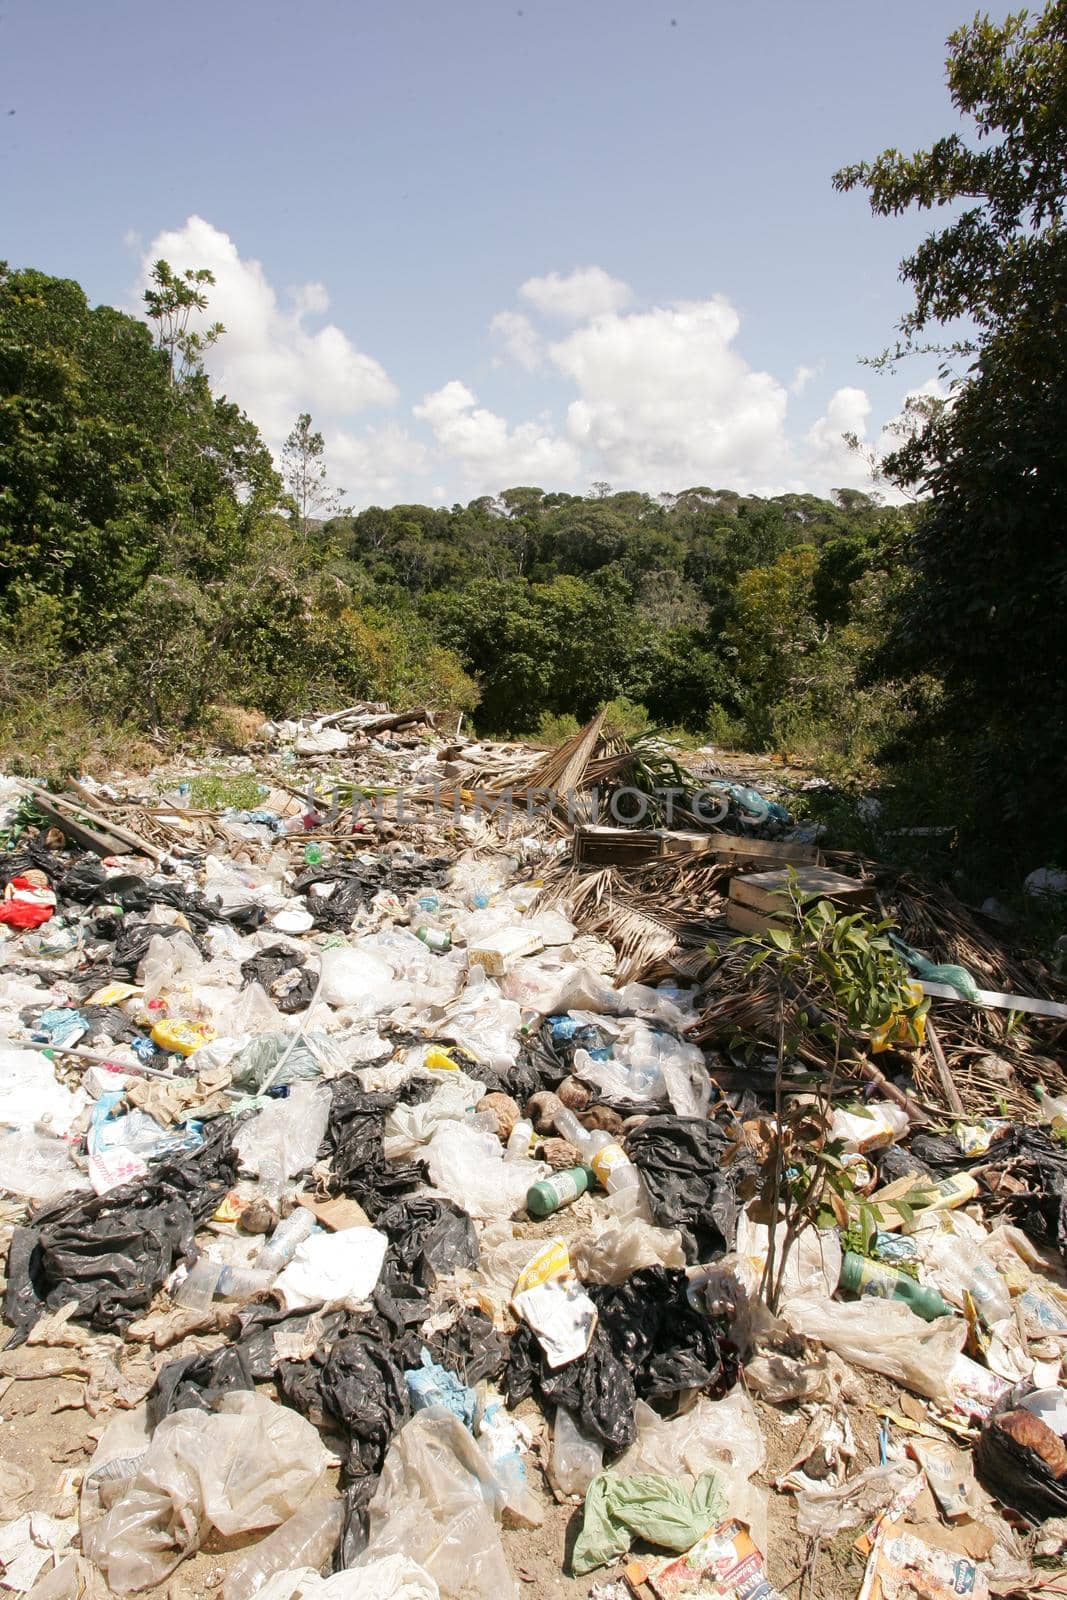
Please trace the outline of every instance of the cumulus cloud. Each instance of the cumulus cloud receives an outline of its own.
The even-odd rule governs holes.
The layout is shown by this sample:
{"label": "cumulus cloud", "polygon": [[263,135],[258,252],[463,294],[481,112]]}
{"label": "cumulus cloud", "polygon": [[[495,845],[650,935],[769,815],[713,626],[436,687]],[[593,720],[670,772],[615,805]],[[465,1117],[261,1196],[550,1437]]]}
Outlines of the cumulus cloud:
{"label": "cumulus cloud", "polygon": [[324,285],[312,281],[289,290],[286,304],[278,296],[259,261],[242,257],[230,236],[195,214],[179,228],[162,232],[153,239],[141,262],[142,287],[146,285],[153,262],[163,256],[175,269],[207,267],[214,275],[207,320],[222,320],[227,333],[209,355],[208,367],[217,386],[247,408],[271,444],[277,447],[301,411],[310,411],[317,421],[324,416],[353,413],[395,401],[397,391],[379,361],[360,351],[336,323],[310,329],[306,319],[325,313],[330,301]]}
{"label": "cumulus cloud", "polygon": [[540,335],[524,312],[509,311],[498,312],[491,320],[490,332],[498,341],[505,355],[529,371],[537,371],[543,364],[543,348]]}
{"label": "cumulus cloud", "polygon": [[[330,302],[326,284],[314,279],[278,291],[256,259],[242,257],[232,237],[197,215],[158,235],[142,253],[141,287],[160,255],[175,268],[208,267],[216,277],[206,320],[222,319],[227,332],[207,358],[213,383],[249,411],[276,452],[301,411],[309,411],[325,439],[329,473],[351,504],[468,498],[522,483],[577,490],[596,480],[655,493],[704,483],[758,493],[871,486],[869,465],[895,445],[894,423],[871,429],[872,403],[861,387],[840,386],[807,430],[789,426],[790,398],[810,389],[822,365],[796,366],[791,378],[753,368],[740,350],[741,316],[723,296],[637,308],[629,285],[595,264],[527,279],[518,289],[522,307],[498,311],[488,323],[497,366],[507,359],[531,393],[527,420],[516,423],[485,404],[460,377],[430,370],[407,424],[372,413],[398,402],[397,390],[380,361],[360,349],[349,332],[327,318]],[[867,459],[844,445],[844,433],[855,433],[866,446]],[[936,381],[916,392],[939,394]]]}
{"label": "cumulus cloud", "polygon": [[330,467],[332,480],[343,489],[345,503],[361,507],[372,502],[396,503],[407,498],[410,479],[420,477],[429,464],[429,452],[425,444],[400,425],[390,423],[380,427],[367,427],[358,432],[342,428],[332,428],[325,433],[326,459]]}
{"label": "cumulus cloud", "polygon": [[579,321],[620,310],[633,299],[632,291],[626,283],[612,277],[600,266],[579,267],[564,275],[554,271],[543,277],[531,277],[520,286],[519,294],[543,315],[569,321]]}
{"label": "cumulus cloud", "polygon": [[731,346],[741,325],[738,314],[722,297],[641,312],[602,315],[550,347],[551,362],[576,385],[579,396],[568,408],[567,429],[570,440],[601,467],[608,480],[651,490],[702,483],[745,486],[773,477],[780,469],[787,446],[783,430],[788,398],[784,386],[768,373],[753,370]]}
{"label": "cumulus cloud", "polygon": [[809,469],[823,485],[828,482],[835,486],[853,486],[858,472],[866,471],[862,460],[844,438],[845,434],[854,435],[858,442],[866,442],[867,424],[872,408],[871,401],[864,390],[853,386],[844,386],[834,392],[823,415],[814,423],[805,436]]}
{"label": "cumulus cloud", "polygon": [[497,492],[505,487],[526,483],[555,486],[573,482],[580,468],[580,457],[574,446],[541,421],[525,422],[511,429],[506,419],[479,405],[476,396],[463,382],[452,380],[413,407],[413,415],[429,427],[441,457],[461,472],[466,490],[473,495]]}

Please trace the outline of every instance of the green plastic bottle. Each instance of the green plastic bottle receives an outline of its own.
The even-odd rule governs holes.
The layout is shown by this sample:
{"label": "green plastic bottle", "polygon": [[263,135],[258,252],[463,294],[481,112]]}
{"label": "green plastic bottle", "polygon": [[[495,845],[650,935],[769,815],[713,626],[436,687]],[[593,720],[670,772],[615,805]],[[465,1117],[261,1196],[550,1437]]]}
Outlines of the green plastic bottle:
{"label": "green plastic bottle", "polygon": [[860,1296],[901,1300],[907,1304],[913,1312],[924,1320],[931,1321],[942,1316],[958,1314],[935,1289],[924,1286],[908,1274],[886,1263],[870,1260],[853,1252],[847,1252],[843,1260],[839,1287]]}
{"label": "green plastic bottle", "polygon": [[325,853],[322,844],[312,842],[305,845],[304,856],[306,864],[310,866],[318,865],[323,862]]}
{"label": "green plastic bottle", "polygon": [[531,1186],[526,1197],[527,1210],[534,1217],[543,1218],[574,1202],[588,1189],[591,1176],[589,1169],[585,1165],[559,1171]]}

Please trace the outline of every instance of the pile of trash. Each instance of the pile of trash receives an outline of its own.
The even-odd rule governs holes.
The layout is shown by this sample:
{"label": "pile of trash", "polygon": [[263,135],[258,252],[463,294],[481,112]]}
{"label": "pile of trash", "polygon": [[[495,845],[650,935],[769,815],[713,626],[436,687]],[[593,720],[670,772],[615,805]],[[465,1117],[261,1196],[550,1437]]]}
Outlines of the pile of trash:
{"label": "pile of trash", "polygon": [[[0,1586],[44,1600],[150,1591],[189,1570],[225,1600],[503,1600],[520,1592],[654,1598],[1065,1594],[1056,1558],[1067,1549],[1067,1083],[1057,1051],[1067,1013],[1048,974],[1021,963],[951,898],[840,855],[723,773],[689,770],[687,795],[711,781],[724,801],[718,827],[612,826],[598,793],[580,818],[555,803],[494,827],[476,813],[472,783],[587,794],[666,758],[604,737],[600,718],[549,754],[442,736],[429,713],[362,707],[263,731],[257,807],[196,809],[181,775],[163,774],[157,792],[82,782],[62,795],[0,779],[0,1228],[4,1245]],[[332,791],[409,790],[411,815],[367,816],[323,798]],[[31,1432],[44,1393],[51,1435]]]}

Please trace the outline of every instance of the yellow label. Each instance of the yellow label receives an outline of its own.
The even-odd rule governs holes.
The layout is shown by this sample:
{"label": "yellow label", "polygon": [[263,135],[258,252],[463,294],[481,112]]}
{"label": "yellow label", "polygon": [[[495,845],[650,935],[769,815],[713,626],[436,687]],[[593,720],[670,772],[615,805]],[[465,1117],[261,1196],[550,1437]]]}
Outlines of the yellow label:
{"label": "yellow label", "polygon": [[446,1051],[438,1047],[433,1047],[428,1052],[424,1061],[424,1066],[430,1070],[459,1071],[459,1066]]}
{"label": "yellow label", "polygon": [[606,1188],[610,1173],[617,1167],[628,1165],[629,1159],[621,1145],[614,1142],[605,1145],[593,1155],[589,1162],[599,1182]]}
{"label": "yellow label", "polygon": [[152,1028],[151,1035],[154,1042],[163,1050],[188,1056],[216,1037],[215,1030],[207,1024],[176,1019],[163,1019]]}
{"label": "yellow label", "polygon": [[513,1295],[518,1295],[531,1288],[537,1287],[555,1278],[567,1275],[571,1270],[568,1245],[564,1239],[557,1238],[552,1240],[536,1253],[523,1269],[515,1283]]}

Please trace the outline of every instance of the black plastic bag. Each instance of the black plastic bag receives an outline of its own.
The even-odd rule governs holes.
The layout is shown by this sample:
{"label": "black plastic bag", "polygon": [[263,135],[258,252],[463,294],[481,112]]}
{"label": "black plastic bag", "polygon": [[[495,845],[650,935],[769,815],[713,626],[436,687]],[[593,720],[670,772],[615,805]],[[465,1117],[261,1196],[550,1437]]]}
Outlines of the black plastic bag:
{"label": "black plastic bag", "polygon": [[1053,1245],[1062,1251],[1067,1248],[1067,1150],[1043,1128],[1012,1125],[993,1141],[985,1155],[978,1159],[983,1168],[989,1170],[988,1183],[996,1169],[1008,1169],[1014,1183],[1026,1185],[1021,1191],[1008,1195],[1004,1217],[1017,1225],[1036,1243]]}
{"label": "black plastic bag", "polygon": [[725,1371],[718,1340],[706,1315],[692,1308],[687,1296],[688,1280],[684,1271],[656,1266],[637,1271],[621,1285],[594,1286],[588,1291],[598,1310],[599,1321],[615,1353],[632,1375],[637,1395],[652,1404],[669,1405],[685,1392],[705,1390],[721,1383]]}
{"label": "black plastic bag", "polygon": [[214,1212],[236,1179],[236,1158],[231,1148],[234,1123],[227,1117],[207,1126],[204,1144],[194,1151],[174,1153],[151,1163],[145,1177],[101,1195],[76,1196],[39,1209],[27,1228],[16,1229],[9,1256],[3,1316],[17,1329],[12,1343],[20,1343],[42,1314],[75,1301],[77,1317],[99,1330],[121,1332],[147,1306],[177,1263],[191,1264],[197,1255],[194,1239],[196,1227]]}
{"label": "black plastic bag", "polygon": [[670,1115],[651,1116],[628,1137],[625,1149],[639,1169],[647,1189],[653,1217],[660,1226],[680,1229],[685,1257],[690,1264],[713,1262],[732,1248],[735,1238],[739,1205],[735,1185],[740,1175],[740,1162],[728,1174],[720,1166],[728,1138],[715,1123]]}
{"label": "black plastic bag", "polygon": [[148,1425],[153,1431],[163,1417],[179,1409],[213,1410],[218,1399],[227,1393],[254,1388],[254,1380],[246,1352],[238,1345],[224,1345],[209,1352],[197,1352],[185,1358],[166,1364],[159,1372],[146,1400]]}
{"label": "black plastic bag", "polygon": [[1033,1390],[1024,1383],[998,1401],[983,1425],[973,1457],[975,1473],[982,1486],[1003,1504],[1015,1511],[1031,1525],[1036,1525],[1049,1518],[1067,1516],[1067,1479],[1056,1479],[1041,1456],[996,1426],[996,1418],[1017,1407],[1019,1399]]}
{"label": "black plastic bag", "polygon": [[319,1309],[287,1311],[272,1301],[248,1304],[235,1314],[236,1337],[235,1346],[240,1348],[254,1382],[265,1382],[273,1377],[280,1361],[276,1347],[276,1336],[306,1338],[310,1347],[323,1351],[346,1330],[351,1314],[345,1310],[323,1311]]}
{"label": "black plastic bag", "polygon": [[[317,983],[317,975],[307,970],[303,957],[282,945],[271,945],[242,963],[241,972],[246,983],[258,982],[269,995],[281,1013],[290,1014],[306,1009],[314,995]],[[298,981],[292,986],[286,985],[280,986],[281,992],[275,993],[271,986],[288,973],[299,973]]]}
{"label": "black plastic bag", "polygon": [[331,1106],[325,1141],[331,1157],[331,1189],[358,1200],[372,1221],[389,1206],[426,1182],[421,1165],[391,1163],[386,1160],[383,1149],[384,1118],[397,1102],[396,1095],[363,1091],[354,1075],[333,1080]]}
{"label": "black plastic bag", "polygon": [[425,1341],[434,1361],[456,1374],[464,1384],[474,1387],[483,1380],[495,1381],[503,1373],[508,1361],[509,1343],[495,1328],[490,1318],[477,1307],[469,1307],[448,1327],[436,1332]]}
{"label": "black plastic bag", "polygon": [[432,1287],[439,1275],[446,1275],[462,1267],[474,1267],[480,1258],[477,1234],[470,1216],[450,1200],[416,1194],[389,1207],[378,1215],[374,1225],[390,1239],[390,1254],[402,1275],[427,1288]]}
{"label": "black plastic bag", "polygon": [[305,894],[313,884],[333,882],[336,886],[329,898],[309,897],[308,907],[317,928],[328,931],[347,929],[357,914],[367,906],[379,891],[390,891],[405,899],[418,892],[441,886],[452,865],[444,858],[397,861],[391,857],[371,862],[347,865],[343,868],[322,865],[309,868],[296,879],[293,886],[295,894]]}
{"label": "black plastic bag", "polygon": [[614,1352],[603,1329],[596,1327],[588,1351],[581,1357],[553,1371],[547,1364],[535,1334],[523,1323],[512,1338],[506,1375],[506,1401],[511,1408],[532,1394],[544,1405],[562,1406],[580,1419],[583,1430],[600,1441],[613,1456],[627,1449],[637,1436],[634,1415],[636,1392],[629,1372]]}
{"label": "black plastic bag", "polygon": [[403,1344],[397,1346],[394,1330],[377,1311],[349,1324],[350,1330],[305,1362],[282,1361],[275,1377],[283,1399],[317,1425],[332,1420],[342,1432],[346,1443],[344,1466],[350,1477],[379,1473],[392,1435],[411,1413],[404,1375],[404,1362],[413,1352]]}
{"label": "black plastic bag", "polygon": [[360,1476],[348,1483],[343,1492],[343,1518],[341,1531],[331,1564],[331,1573],[347,1571],[366,1547],[368,1540],[368,1507],[378,1485],[380,1474]]}

